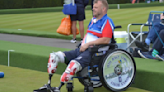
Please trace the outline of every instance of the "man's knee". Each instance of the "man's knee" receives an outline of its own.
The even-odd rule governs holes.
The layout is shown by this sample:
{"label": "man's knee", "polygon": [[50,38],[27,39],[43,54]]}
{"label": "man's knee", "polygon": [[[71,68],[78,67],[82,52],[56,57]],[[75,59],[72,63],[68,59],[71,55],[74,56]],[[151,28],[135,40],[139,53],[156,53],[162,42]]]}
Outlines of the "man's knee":
{"label": "man's knee", "polygon": [[[65,71],[65,72],[70,73],[72,73],[70,74],[75,73],[81,70],[82,68],[81,64],[77,61],[76,60],[72,60],[68,66],[68,67]],[[73,75],[74,75],[75,74],[73,74]]]}
{"label": "man's knee", "polygon": [[64,63],[65,59],[65,54],[63,52],[59,51],[57,52],[50,53],[50,55],[49,59],[52,59],[58,62],[60,62]]}
{"label": "man's knee", "polygon": [[49,74],[51,74],[55,73],[57,68],[58,62],[60,62],[64,63],[65,60],[64,53],[60,51],[57,52],[51,53],[50,52],[48,63],[48,67],[47,65],[48,69],[47,70]]}
{"label": "man's knee", "polygon": [[82,69],[82,67],[79,62],[78,62],[74,60],[72,60],[67,67],[65,71],[62,75],[60,80],[62,81],[60,82],[65,82],[63,83],[70,81],[71,79],[74,75],[76,73]]}

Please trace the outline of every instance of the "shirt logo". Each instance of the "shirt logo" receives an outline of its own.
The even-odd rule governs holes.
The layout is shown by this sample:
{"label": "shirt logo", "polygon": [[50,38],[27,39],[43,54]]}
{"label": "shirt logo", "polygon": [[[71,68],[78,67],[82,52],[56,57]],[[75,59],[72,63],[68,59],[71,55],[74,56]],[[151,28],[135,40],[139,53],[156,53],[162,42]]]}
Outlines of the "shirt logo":
{"label": "shirt logo", "polygon": [[98,25],[97,27],[100,28],[102,27]]}

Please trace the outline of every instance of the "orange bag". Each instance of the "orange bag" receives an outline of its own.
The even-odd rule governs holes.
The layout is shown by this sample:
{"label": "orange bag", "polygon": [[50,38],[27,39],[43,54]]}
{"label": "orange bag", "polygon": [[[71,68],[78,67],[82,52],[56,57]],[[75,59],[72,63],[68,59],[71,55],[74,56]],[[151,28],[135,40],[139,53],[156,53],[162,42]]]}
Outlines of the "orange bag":
{"label": "orange bag", "polygon": [[[57,30],[57,33],[64,35],[71,35],[72,34],[71,27],[71,20],[69,14],[67,17],[63,18],[60,25]],[[79,34],[79,30],[76,28],[77,29],[76,32],[77,36]]]}

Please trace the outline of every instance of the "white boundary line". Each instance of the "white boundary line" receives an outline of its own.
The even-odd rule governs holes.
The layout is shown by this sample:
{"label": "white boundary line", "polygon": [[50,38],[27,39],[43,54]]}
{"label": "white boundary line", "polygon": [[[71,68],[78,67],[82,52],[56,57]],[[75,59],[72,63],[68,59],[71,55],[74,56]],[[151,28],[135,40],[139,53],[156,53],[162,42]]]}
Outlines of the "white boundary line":
{"label": "white boundary line", "polygon": [[10,60],[9,62],[10,58],[9,59],[10,56],[10,52],[16,51],[14,50],[8,50],[8,68],[10,64]]}

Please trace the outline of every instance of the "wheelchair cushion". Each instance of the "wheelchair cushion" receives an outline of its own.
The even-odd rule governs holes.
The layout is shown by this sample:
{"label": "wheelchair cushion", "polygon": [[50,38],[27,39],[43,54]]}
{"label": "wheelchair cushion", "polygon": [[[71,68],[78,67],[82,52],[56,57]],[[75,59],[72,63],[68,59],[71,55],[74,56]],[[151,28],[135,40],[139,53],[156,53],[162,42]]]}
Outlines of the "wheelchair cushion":
{"label": "wheelchair cushion", "polygon": [[108,44],[96,45],[92,47],[89,47],[88,50],[92,53],[96,53],[109,50],[109,49],[113,49],[117,48],[117,44],[113,43]]}

